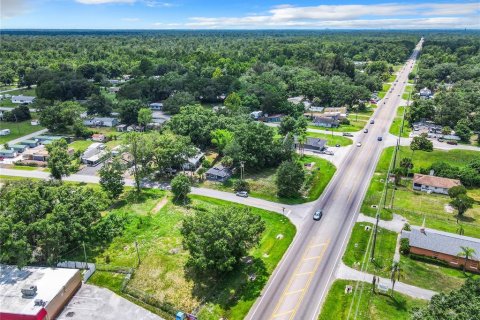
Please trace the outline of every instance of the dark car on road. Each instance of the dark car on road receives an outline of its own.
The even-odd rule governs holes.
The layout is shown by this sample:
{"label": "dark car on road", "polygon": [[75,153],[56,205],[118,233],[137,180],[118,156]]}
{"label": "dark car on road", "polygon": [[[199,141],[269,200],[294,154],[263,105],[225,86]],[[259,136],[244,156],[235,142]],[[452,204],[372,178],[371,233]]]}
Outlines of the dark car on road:
{"label": "dark car on road", "polygon": [[380,136],[378,137],[377,138],[378,141],[382,141],[384,139]]}
{"label": "dark car on road", "polygon": [[323,213],[322,210],[317,210],[313,215],[313,220],[319,221],[322,217]]}

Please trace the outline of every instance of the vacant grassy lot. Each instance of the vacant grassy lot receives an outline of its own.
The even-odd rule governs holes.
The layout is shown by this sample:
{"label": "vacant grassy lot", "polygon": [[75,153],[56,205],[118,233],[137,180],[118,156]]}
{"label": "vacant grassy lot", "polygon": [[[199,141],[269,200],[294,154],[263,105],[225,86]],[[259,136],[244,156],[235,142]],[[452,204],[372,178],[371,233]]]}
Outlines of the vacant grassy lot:
{"label": "vacant grassy lot", "polygon": [[442,264],[441,262],[436,263],[431,260],[424,260],[420,257],[416,258],[402,255],[400,262],[402,270],[402,277],[400,281],[413,285],[439,292],[448,292],[461,286],[468,277],[475,277],[469,273],[464,274],[461,270],[451,268]]}
{"label": "vacant grassy lot", "polygon": [[84,151],[94,142],[91,140],[76,140],[69,145],[69,147],[73,148],[75,151],[79,150],[83,152]]}
{"label": "vacant grassy lot", "polygon": [[10,129],[11,133],[6,136],[0,136],[0,144],[3,144],[7,142],[12,140],[34,132],[44,129],[43,127],[39,126],[32,126],[30,123],[30,119],[26,121],[18,122],[19,123],[11,122],[0,121],[0,129]]}
{"label": "vacant grassy lot", "polygon": [[[310,186],[304,196],[300,198],[282,198],[277,196],[276,177],[276,168],[271,168],[265,169],[259,172],[250,172],[246,171],[244,177],[250,186],[250,196],[276,202],[291,204],[297,204],[315,200],[320,196],[335,172],[337,168],[330,162],[318,157],[305,155],[301,158],[301,162],[305,164],[314,163],[313,167],[307,171],[314,175]],[[235,176],[224,183],[205,181],[200,186],[229,192],[233,192],[233,185],[235,180],[239,179],[239,176]]]}
{"label": "vacant grassy lot", "polygon": [[[253,258],[253,265],[240,265],[235,271],[219,279],[206,281],[197,279],[185,270],[185,264],[188,258],[188,252],[182,249],[180,229],[182,220],[193,214],[200,214],[205,210],[219,210],[227,206],[241,207],[241,205],[199,196],[191,196],[191,203],[186,206],[177,206],[169,201],[159,210],[158,203],[166,196],[164,192],[156,190],[145,190],[141,199],[134,201],[129,199],[121,201],[109,214],[126,215],[129,220],[122,235],[115,238],[108,246],[87,251],[87,255],[100,264],[104,264],[108,261],[111,266],[131,267],[137,265],[137,258],[134,242],[138,243],[141,262],[127,287],[140,290],[148,294],[156,300],[171,303],[176,309],[192,312],[203,300],[205,304],[200,313],[200,319],[217,319],[224,317],[231,319],[243,319],[291,242],[295,233],[295,228],[284,216],[263,210],[252,208],[252,212],[259,215],[265,221],[266,227],[259,246],[249,253]],[[102,272],[91,279],[93,283],[106,286],[118,292],[121,283],[119,274]],[[257,274],[255,281],[248,281],[248,275],[253,273]],[[276,239],[277,234],[283,234],[283,239]]]}
{"label": "vacant grassy lot", "polygon": [[[377,235],[377,240],[375,254],[375,263],[369,263],[368,267],[365,271],[369,273],[374,273],[382,277],[388,278],[390,275],[390,268],[392,264],[394,255],[397,236],[396,233],[379,227]],[[354,225],[350,239],[343,257],[343,261],[346,265],[355,269],[360,270],[361,264],[365,256],[369,239],[373,231],[374,224],[362,222]],[[367,254],[369,260],[371,250]],[[365,227],[369,227],[368,231]]]}
{"label": "vacant grassy lot", "polygon": [[[407,296],[394,292],[394,296],[372,293],[370,284],[365,283],[359,307],[359,310],[357,319],[372,320],[405,320],[410,319],[410,313],[414,307],[421,307],[426,305],[426,301],[411,298]],[[318,320],[345,320],[354,318],[355,307],[352,312],[349,318],[350,305],[352,301],[353,293],[345,294],[345,285],[351,285],[354,289],[357,282],[345,280],[337,280],[333,283],[322,309]]]}
{"label": "vacant grassy lot", "polygon": [[327,140],[327,145],[330,146],[335,146],[338,144],[341,146],[347,146],[352,144],[353,142],[352,140],[346,137],[341,136],[322,133],[312,132],[308,131],[307,134],[308,137],[319,138],[326,140]]}
{"label": "vacant grassy lot", "polygon": [[[393,121],[391,126],[389,130],[390,133],[396,136],[398,136],[402,125],[402,121],[405,108],[404,106],[399,106],[397,110],[397,114]],[[407,120],[404,121],[403,130],[401,136],[402,137],[408,138],[411,131],[410,125],[409,124]]]}
{"label": "vacant grassy lot", "polygon": [[378,97],[381,99],[383,98],[390,89],[392,85],[389,83],[384,83],[382,87],[382,90],[378,93]]}

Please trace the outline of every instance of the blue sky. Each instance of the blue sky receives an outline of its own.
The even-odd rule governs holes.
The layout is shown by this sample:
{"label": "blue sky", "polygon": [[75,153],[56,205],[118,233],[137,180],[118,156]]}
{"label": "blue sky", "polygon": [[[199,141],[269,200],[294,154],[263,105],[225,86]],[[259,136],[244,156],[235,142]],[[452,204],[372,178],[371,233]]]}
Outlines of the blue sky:
{"label": "blue sky", "polygon": [[386,0],[315,1],[307,0],[265,0],[224,0],[204,1],[194,0],[33,0],[0,0],[1,29],[22,29],[26,28],[63,29],[289,29],[379,29],[418,29],[459,28],[480,29],[480,5],[478,1],[432,1],[410,0],[397,2]]}

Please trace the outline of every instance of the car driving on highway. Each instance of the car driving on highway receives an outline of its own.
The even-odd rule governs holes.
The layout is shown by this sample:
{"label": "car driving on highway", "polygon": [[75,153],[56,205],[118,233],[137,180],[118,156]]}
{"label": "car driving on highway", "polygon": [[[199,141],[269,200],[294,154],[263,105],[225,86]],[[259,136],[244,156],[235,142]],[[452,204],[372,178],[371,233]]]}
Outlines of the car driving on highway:
{"label": "car driving on highway", "polygon": [[314,213],[313,218],[314,220],[319,221],[321,218],[323,214],[322,210],[318,210]]}
{"label": "car driving on highway", "polygon": [[237,193],[236,191],[236,196],[243,197],[247,198],[248,196],[248,192],[244,191],[238,191]]}

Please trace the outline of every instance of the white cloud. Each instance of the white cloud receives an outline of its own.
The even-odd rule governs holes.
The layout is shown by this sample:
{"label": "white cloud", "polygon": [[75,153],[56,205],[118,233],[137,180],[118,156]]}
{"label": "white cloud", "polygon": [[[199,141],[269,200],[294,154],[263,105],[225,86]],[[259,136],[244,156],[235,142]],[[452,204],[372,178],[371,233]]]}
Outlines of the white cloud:
{"label": "white cloud", "polygon": [[385,28],[389,29],[422,28],[480,28],[480,20],[478,16],[480,9],[478,3],[467,2],[452,4],[423,3],[414,5],[393,3],[365,5],[324,5],[303,7],[284,5],[274,7],[265,15],[250,15],[239,17],[191,17],[186,26],[194,28],[279,28],[286,27],[319,28]]}
{"label": "white cloud", "polygon": [[174,7],[175,5],[175,4],[167,2],[158,1],[150,0],[145,0],[144,3],[145,1],[146,6],[151,7],[161,7],[165,8],[170,7]]}
{"label": "white cloud", "polygon": [[29,7],[26,0],[0,0],[0,17],[3,19],[7,19],[12,18],[16,16],[21,15],[28,12],[29,11]]}

